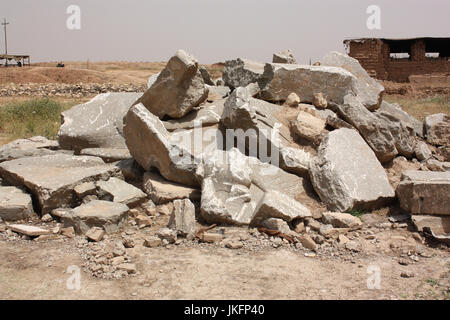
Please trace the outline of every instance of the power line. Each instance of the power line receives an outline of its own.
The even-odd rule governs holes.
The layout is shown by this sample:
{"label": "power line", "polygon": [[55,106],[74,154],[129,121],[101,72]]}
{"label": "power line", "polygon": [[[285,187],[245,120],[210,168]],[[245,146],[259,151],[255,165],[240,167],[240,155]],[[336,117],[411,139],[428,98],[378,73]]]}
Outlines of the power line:
{"label": "power line", "polygon": [[7,30],[6,26],[10,24],[10,23],[6,21],[6,18],[4,18],[4,22],[0,23],[4,26],[5,44],[5,52],[6,56],[8,54],[7,43]]}

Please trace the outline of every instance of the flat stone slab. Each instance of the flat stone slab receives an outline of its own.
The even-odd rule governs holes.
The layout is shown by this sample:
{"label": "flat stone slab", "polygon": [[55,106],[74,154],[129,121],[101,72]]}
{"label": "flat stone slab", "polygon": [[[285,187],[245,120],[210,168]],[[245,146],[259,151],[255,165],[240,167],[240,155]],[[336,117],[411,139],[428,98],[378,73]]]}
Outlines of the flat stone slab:
{"label": "flat stone slab", "polygon": [[94,227],[103,228],[106,233],[115,233],[122,227],[126,220],[129,209],[125,204],[98,200],[95,200],[80,206],[68,212],[61,218],[64,223],[64,227],[74,227],[75,231],[80,234],[84,234]]}
{"label": "flat stone slab", "polygon": [[450,216],[440,216],[418,215],[412,216],[412,221],[416,227],[418,232],[424,232],[429,231],[436,239],[448,242],[450,241]]}
{"label": "flat stone slab", "polygon": [[174,200],[187,198],[196,201],[200,200],[201,193],[199,189],[189,187],[176,183],[168,181],[162,177],[158,173],[150,172],[145,172],[143,179],[143,190],[149,195],[151,200],[156,204],[163,204]]}
{"label": "flat stone slab", "polygon": [[53,150],[58,149],[59,145],[57,141],[52,140],[48,140],[47,138],[39,136],[26,139],[19,139],[11,142],[0,147],[0,162],[12,160],[26,157],[48,155],[54,154],[57,152]]}
{"label": "flat stone slab", "polygon": [[52,231],[41,228],[33,226],[17,224],[11,224],[13,225],[8,225],[8,228],[13,231],[17,233],[18,233],[32,237],[36,237],[38,236],[51,234],[51,232]]}
{"label": "flat stone slab", "polygon": [[396,192],[399,199],[401,208],[413,214],[423,214],[450,215],[450,172],[414,171],[405,171],[402,176],[402,180],[398,186]]}
{"label": "flat stone slab", "polygon": [[15,187],[0,187],[0,219],[7,221],[14,221],[24,219],[28,217],[34,213],[32,203],[32,199],[30,195]]}
{"label": "flat stone slab", "polygon": [[110,196],[112,201],[124,204],[131,208],[136,206],[146,200],[146,194],[142,191],[134,186],[120,179],[112,177],[106,181],[98,181],[96,184],[100,194],[102,193],[106,195],[107,197]]}
{"label": "flat stone slab", "polygon": [[128,149],[124,148],[120,149],[112,148],[89,148],[81,150],[80,155],[91,156],[93,156],[101,158],[105,163],[110,163],[125,160],[131,159],[132,157]]}
{"label": "flat stone slab", "polygon": [[100,158],[84,156],[73,156],[61,154],[47,156],[23,158],[5,162],[0,164],[0,175],[4,180],[13,185],[26,187],[38,200],[42,214],[48,213],[53,209],[64,207],[69,207],[77,201],[76,193],[72,190],[78,185],[85,182],[109,179],[112,176],[121,176],[120,169],[112,164],[105,164]]}
{"label": "flat stone slab", "polygon": [[83,149],[90,148],[126,148],[125,141],[123,134],[123,118],[132,104],[142,96],[142,93],[107,93],[98,95],[88,102],[83,104],[77,105],[62,113],[62,124],[58,134],[58,140],[61,148],[71,150],[78,152]]}
{"label": "flat stone slab", "polygon": [[374,153],[357,131],[350,129],[343,128],[331,132],[323,141],[318,150],[318,156],[312,163],[310,170],[310,175],[314,188],[322,200],[327,206],[329,210],[341,212],[345,212],[355,208],[367,209],[368,210],[373,209],[385,204],[389,200],[393,199],[395,194],[384,169],[376,157]]}

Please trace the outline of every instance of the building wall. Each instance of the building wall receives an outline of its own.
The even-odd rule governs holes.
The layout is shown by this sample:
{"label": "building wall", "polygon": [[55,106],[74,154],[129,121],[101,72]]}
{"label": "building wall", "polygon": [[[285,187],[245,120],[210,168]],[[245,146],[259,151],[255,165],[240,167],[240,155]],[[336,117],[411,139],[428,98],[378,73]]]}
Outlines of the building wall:
{"label": "building wall", "polygon": [[390,52],[389,45],[381,40],[377,39],[372,39],[359,42],[354,41],[350,42],[350,50],[349,55],[358,60],[371,76],[381,80],[388,80],[398,82],[408,82],[409,75],[420,75],[437,73],[442,74],[450,74],[450,62],[447,57],[439,58],[427,58],[425,55],[425,42],[421,40],[414,41],[411,46],[410,59],[396,59],[390,58]]}

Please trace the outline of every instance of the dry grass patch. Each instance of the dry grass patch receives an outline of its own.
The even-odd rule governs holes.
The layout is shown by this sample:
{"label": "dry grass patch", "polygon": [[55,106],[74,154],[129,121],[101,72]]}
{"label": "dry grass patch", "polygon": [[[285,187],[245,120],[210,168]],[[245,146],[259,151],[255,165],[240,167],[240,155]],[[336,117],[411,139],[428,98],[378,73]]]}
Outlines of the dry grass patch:
{"label": "dry grass patch", "polygon": [[404,111],[422,121],[429,115],[439,113],[444,113],[450,116],[450,95],[438,95],[422,98],[413,97],[398,95],[388,95],[383,99],[390,103],[399,103]]}

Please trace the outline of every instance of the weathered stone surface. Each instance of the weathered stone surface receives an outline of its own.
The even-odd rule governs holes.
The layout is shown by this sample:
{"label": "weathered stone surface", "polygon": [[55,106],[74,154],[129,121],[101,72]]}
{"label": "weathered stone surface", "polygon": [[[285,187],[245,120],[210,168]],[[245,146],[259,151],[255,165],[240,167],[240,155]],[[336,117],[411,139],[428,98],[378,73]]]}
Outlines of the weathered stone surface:
{"label": "weathered stone surface", "polygon": [[229,87],[225,86],[208,86],[207,84],[208,92],[209,90],[207,101],[211,103],[225,98],[229,95],[231,91]]}
{"label": "weathered stone surface", "polygon": [[125,160],[131,159],[131,155],[128,149],[124,148],[123,149],[109,148],[89,148],[81,150],[80,155],[91,156],[93,156],[101,158],[106,163],[110,163]]}
{"label": "weathered stone surface", "polygon": [[73,156],[61,154],[46,156],[25,158],[4,162],[0,164],[0,176],[13,185],[20,186],[24,186],[32,193],[36,196],[43,214],[50,212],[53,209],[63,207],[69,207],[78,200],[73,190],[78,185],[85,182],[101,180],[106,180],[112,176],[121,177],[120,169],[111,164],[105,164],[100,158],[83,156]]}
{"label": "weathered stone surface", "polygon": [[149,196],[152,201],[156,204],[161,204],[173,201],[179,199],[185,199],[187,198],[196,201],[200,200],[200,190],[175,183],[166,180],[157,173],[151,172],[145,172],[143,180],[143,189]]}
{"label": "weathered stone surface", "polygon": [[162,241],[161,240],[160,238],[155,236],[151,236],[144,239],[144,241],[143,245],[146,247],[151,248],[155,248],[160,246]]}
{"label": "weathered stone surface", "polygon": [[211,78],[211,76],[208,71],[204,66],[200,66],[199,69],[200,72],[202,77],[205,84],[210,86],[214,86],[215,84]]}
{"label": "weathered stone surface", "polygon": [[318,156],[311,165],[310,174],[314,188],[322,200],[330,210],[344,212],[356,208],[372,209],[381,205],[387,200],[392,199],[395,195],[394,191],[389,183],[386,173],[373,152],[359,134],[354,130],[342,128],[331,132],[324,140],[320,146],[318,152]]}
{"label": "weathered stone surface", "polygon": [[420,121],[415,118],[404,111],[402,109],[399,104],[390,104],[383,100],[378,111],[388,113],[393,117],[402,122],[407,126],[411,127],[418,136],[423,137],[424,135],[424,124]]}
{"label": "weathered stone surface", "polygon": [[0,187],[0,219],[7,221],[14,221],[24,219],[30,217],[34,213],[32,204],[32,200],[30,195],[15,187]]}
{"label": "weathered stone surface", "polygon": [[450,215],[450,172],[411,171],[405,171],[402,176],[402,180],[398,186],[396,192],[402,209],[413,214],[433,214]]}
{"label": "weathered stone surface", "polygon": [[290,222],[295,219],[302,218],[311,217],[311,212],[305,207],[300,203],[296,201],[292,198],[278,191],[272,190],[266,192],[256,208],[254,216],[251,223],[253,225],[258,225],[266,219],[271,218],[278,218],[288,222]]}
{"label": "weathered stone surface", "polygon": [[102,228],[94,227],[90,229],[85,234],[88,239],[95,242],[98,242],[102,240],[105,234],[105,232]]}
{"label": "weathered stone surface", "polygon": [[39,136],[26,139],[19,139],[11,142],[0,147],[0,162],[12,160],[27,157],[48,155],[55,154],[54,150],[58,149],[59,145],[57,141],[49,140],[47,138]]}
{"label": "weathered stone surface", "polygon": [[300,137],[314,142],[321,134],[325,128],[326,124],[326,121],[314,116],[308,112],[300,111],[298,115],[297,120],[291,123],[291,128],[295,134],[296,134]]}
{"label": "weathered stone surface", "polygon": [[122,180],[114,177],[113,177],[106,181],[98,181],[96,184],[99,191],[98,191],[100,199],[105,198],[111,201],[124,204],[130,208],[134,207],[138,205],[146,200],[146,195],[144,192],[130,184],[129,184]]}
{"label": "weathered stone surface", "polygon": [[78,105],[62,113],[62,124],[58,134],[58,140],[61,148],[71,150],[78,152],[83,149],[90,148],[126,148],[123,133],[123,119],[129,108],[142,94],[140,93],[107,93],[98,95],[87,103]]}
{"label": "weathered stone surface", "polygon": [[199,127],[203,127],[215,125],[219,123],[222,115],[223,114],[225,99],[221,99],[212,103],[208,103],[204,105],[199,109],[191,112],[182,118],[165,121],[163,121],[164,127],[169,131],[173,131],[181,129],[192,129],[196,126]]}
{"label": "weathered stone surface", "polygon": [[135,104],[142,104],[152,113],[160,118],[167,116],[174,118],[181,118],[204,101],[205,101],[208,95],[208,90],[198,69],[198,63],[196,59],[182,50],[178,50],[176,54],[170,59],[165,68],[154,83]]}
{"label": "weathered stone surface", "polygon": [[425,122],[426,137],[428,142],[435,145],[442,146],[450,146],[450,117],[443,113],[439,113],[441,114],[436,114],[425,117]]}
{"label": "weathered stone surface", "polygon": [[177,232],[174,230],[167,228],[162,228],[158,230],[157,235],[161,240],[165,240],[172,244],[173,243],[175,243],[177,239]]}
{"label": "weathered stone surface", "polygon": [[326,109],[328,105],[328,104],[327,100],[326,100],[321,92],[317,93],[316,92],[313,96],[312,104],[317,108],[322,109]]}
{"label": "weathered stone surface", "polygon": [[333,227],[338,228],[349,228],[354,230],[359,228],[362,227],[362,221],[358,218],[352,215],[347,213],[331,212],[327,212],[323,213],[322,221],[326,224],[331,224]]}
{"label": "weathered stone surface", "polygon": [[429,159],[425,161],[424,164],[428,170],[433,171],[437,171],[441,172],[450,171],[450,162],[443,162],[433,159]]}
{"label": "weathered stone surface", "polygon": [[119,161],[116,165],[121,171],[126,180],[136,181],[140,181],[142,178],[144,171],[142,167],[133,159],[126,159],[128,160],[123,160]]}
{"label": "weathered stone surface", "polygon": [[291,64],[295,64],[297,63],[292,51],[290,50],[285,50],[278,53],[273,54],[273,58],[272,62],[274,63]]}
{"label": "weathered stone surface", "polygon": [[149,88],[155,83],[158,78],[160,74],[160,72],[157,73],[151,76],[150,77],[147,84],[147,88]]}
{"label": "weathered stone surface", "polygon": [[356,78],[350,73],[344,69],[333,67],[281,64],[266,64],[263,77],[260,81],[260,86],[262,89],[261,95],[262,99],[274,102],[285,101],[292,92],[296,93],[300,98],[302,102],[313,103],[314,93],[322,93],[326,100],[339,104],[343,103],[344,97],[348,94],[352,94],[357,92],[356,85]]}
{"label": "weathered stone surface", "polygon": [[440,240],[447,241],[447,243],[450,239],[450,216],[429,216],[415,215],[411,217],[414,224],[419,232],[429,232],[436,238]]}
{"label": "weathered stone surface", "polygon": [[35,226],[16,224],[10,224],[12,225],[8,225],[8,228],[13,231],[17,233],[18,233],[32,237],[51,234],[51,232],[52,231],[41,228]]}
{"label": "weathered stone surface", "polygon": [[258,82],[261,78],[264,72],[264,64],[246,59],[238,58],[235,60],[226,61],[224,70],[223,71],[223,80],[226,86],[233,88],[244,87],[251,83]]}
{"label": "weathered stone surface", "polygon": [[117,232],[125,224],[129,209],[126,205],[119,203],[98,200],[94,200],[86,204],[84,204],[66,213],[62,218],[65,227],[73,227],[77,233],[84,234],[93,227],[103,228],[108,234]]}
{"label": "weathered stone surface", "polygon": [[296,93],[293,93],[289,94],[285,102],[285,105],[293,108],[297,108],[299,105],[301,101],[297,94]]}
{"label": "weathered stone surface", "polygon": [[416,156],[419,161],[422,161],[430,159],[432,157],[432,153],[431,151],[425,142],[421,141],[417,143],[414,151]]}
{"label": "weathered stone surface", "polygon": [[85,182],[75,187],[74,190],[75,194],[81,199],[88,195],[95,195],[96,193],[96,184],[93,182]]}
{"label": "weathered stone surface", "polygon": [[301,235],[300,235],[297,237],[300,242],[304,248],[314,251],[316,251],[318,247],[316,243],[314,241],[309,235],[305,234]]}
{"label": "weathered stone surface", "polygon": [[291,232],[290,228],[286,221],[276,218],[269,218],[265,220],[263,220],[260,224],[261,226],[270,230],[272,230],[287,234],[291,233]]}
{"label": "weathered stone surface", "polygon": [[128,148],[134,159],[148,172],[154,167],[157,167],[162,176],[171,181],[191,186],[198,186],[200,182],[196,172],[197,168],[196,161],[193,155],[178,146],[171,143],[171,135],[165,128],[163,124],[156,116],[151,113],[141,104],[137,104],[130,109],[126,117],[126,124],[124,128],[124,132]]}
{"label": "weathered stone surface", "polygon": [[217,151],[210,156],[204,159],[204,178],[202,184],[201,209],[200,213],[203,219],[211,223],[220,223],[244,225],[248,225],[253,217],[255,206],[264,193],[258,188],[251,189],[251,170],[249,167],[249,158],[234,148],[227,152],[223,151]]}
{"label": "weathered stone surface", "polygon": [[310,171],[309,170],[310,164],[312,160],[311,154],[300,149],[289,147],[282,147],[280,150],[280,168],[288,172],[299,175],[306,174]]}
{"label": "weathered stone surface", "polygon": [[360,101],[370,110],[375,110],[379,108],[385,88],[376,80],[370,77],[366,70],[363,68],[357,60],[345,54],[337,52],[331,52],[321,59],[321,65],[328,66],[339,67],[345,69],[355,76],[357,80],[356,84],[357,90],[357,95]]}
{"label": "weathered stone surface", "polygon": [[376,154],[378,159],[383,163],[392,160],[398,153],[396,146],[396,141],[391,132],[391,128],[375,114],[371,112],[353,95],[349,95],[344,98],[344,103],[337,106],[337,110],[341,117],[356,128]]}
{"label": "weathered stone surface", "polygon": [[176,200],[173,202],[174,208],[168,226],[171,230],[172,229],[176,230],[179,235],[184,236],[194,236],[196,229],[195,208],[193,203],[188,199],[184,199],[182,200]]}

